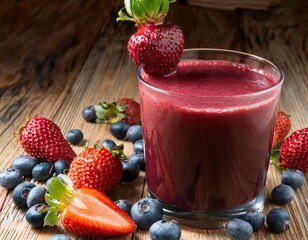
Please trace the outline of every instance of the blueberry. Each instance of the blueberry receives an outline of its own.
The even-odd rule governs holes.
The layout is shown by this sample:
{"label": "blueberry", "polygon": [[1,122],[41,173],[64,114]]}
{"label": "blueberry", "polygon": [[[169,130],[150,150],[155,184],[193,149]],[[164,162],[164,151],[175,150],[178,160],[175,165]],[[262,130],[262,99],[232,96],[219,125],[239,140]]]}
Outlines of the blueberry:
{"label": "blueberry", "polygon": [[55,175],[64,174],[68,172],[70,165],[70,163],[68,161],[64,160],[58,160],[54,163],[54,167]]}
{"label": "blueberry", "polygon": [[263,227],[265,219],[263,214],[260,212],[247,212],[247,213],[239,217],[239,219],[246,221],[246,222],[250,223],[253,228],[253,231],[257,231],[261,229]]}
{"label": "blueberry", "polygon": [[43,227],[44,221],[45,215],[46,217],[47,212],[43,213],[40,213],[41,210],[49,206],[45,205],[47,204],[36,204],[27,210],[26,215],[26,219],[29,224],[34,227]]}
{"label": "blueberry", "polygon": [[293,188],[289,186],[284,184],[280,184],[273,189],[271,193],[271,198],[274,203],[282,205],[287,203],[291,202],[294,197],[294,193],[295,195]]}
{"label": "blueberry", "polygon": [[32,206],[40,203],[44,203],[45,202],[45,198],[46,188],[45,188],[41,186],[35,186],[37,187],[33,187],[29,192],[26,200],[27,206],[28,208],[32,207]]}
{"label": "blueberry", "polygon": [[305,178],[305,177],[302,171],[290,169],[283,172],[281,178],[281,183],[284,184],[291,186],[294,189],[296,189],[303,185]]}
{"label": "blueberry", "polygon": [[21,172],[18,169],[8,168],[6,169],[0,173],[0,186],[7,189],[14,189],[17,185],[21,183],[23,179]]}
{"label": "blueberry", "polygon": [[129,201],[122,199],[118,199],[120,200],[115,201],[115,203],[119,208],[123,210],[129,215],[130,215],[131,207],[132,209],[132,205]]}
{"label": "blueberry", "polygon": [[232,218],[234,219],[229,220],[227,224],[226,225],[226,232],[229,237],[234,240],[248,240],[252,237],[253,233],[253,227],[247,222],[243,220],[236,218]]}
{"label": "blueberry", "polygon": [[123,170],[121,180],[123,182],[131,182],[135,180],[139,175],[140,171],[140,167],[139,167],[138,163],[130,161],[131,160],[126,160],[122,161]]}
{"label": "blueberry", "polygon": [[162,205],[158,200],[149,198],[146,197],[141,199],[135,203],[133,205],[131,210],[131,214],[130,214],[132,218],[140,229],[149,229],[153,223],[157,221],[162,219],[163,215],[163,210]]}
{"label": "blueberry", "polygon": [[81,131],[78,129],[72,129],[68,131],[66,135],[66,140],[70,143],[74,145],[76,145],[80,143],[83,139],[84,136],[83,135],[82,131]]}
{"label": "blueberry", "polygon": [[110,150],[117,146],[117,145],[113,140],[109,139],[103,139],[101,143],[101,147],[104,147]]}
{"label": "blueberry", "polygon": [[169,221],[164,220],[160,220],[152,224],[149,230],[149,235],[150,233],[151,240],[179,240],[181,235],[181,230],[177,223],[174,221],[173,220]]}
{"label": "blueberry", "polygon": [[14,159],[12,164],[12,168],[17,169],[20,171],[23,176],[29,176],[32,174],[32,170],[35,165],[39,164],[39,160],[37,158],[30,156],[24,155],[20,155]]}
{"label": "blueberry", "polygon": [[119,122],[112,124],[110,127],[110,131],[113,136],[119,139],[124,139],[128,130],[130,127],[130,125],[128,123],[124,122]]}
{"label": "blueberry", "polygon": [[32,177],[38,181],[45,181],[53,175],[53,169],[51,164],[46,162],[43,162],[33,167],[32,172]]}
{"label": "blueberry", "polygon": [[142,131],[142,127],[139,125],[133,125],[127,130],[126,137],[127,139],[132,142],[135,143],[137,140],[142,139],[143,136]]}
{"label": "blueberry", "polygon": [[137,140],[134,144],[134,152],[139,153],[143,153],[144,151],[144,146],[143,139],[141,139]]}
{"label": "blueberry", "polygon": [[96,122],[97,117],[96,112],[94,108],[94,106],[90,105],[92,106],[89,106],[83,109],[82,115],[84,119],[88,122],[94,123],[95,122]]}
{"label": "blueberry", "polygon": [[48,239],[51,240],[71,240],[71,238],[65,234],[56,234],[52,236]]}
{"label": "blueberry", "polygon": [[14,189],[12,193],[12,198],[14,203],[17,207],[22,208],[27,206],[26,199],[27,201],[27,197],[31,189],[35,187],[36,185],[30,182],[23,182],[19,184],[18,184]]}
{"label": "blueberry", "polygon": [[279,233],[287,230],[289,226],[290,221],[290,217],[288,213],[288,212],[281,208],[273,208],[268,214],[266,220],[268,228],[271,232]]}
{"label": "blueberry", "polygon": [[135,162],[138,163],[138,164],[140,168],[140,170],[145,170],[145,162],[144,153],[132,153],[129,158],[129,159],[131,162]]}

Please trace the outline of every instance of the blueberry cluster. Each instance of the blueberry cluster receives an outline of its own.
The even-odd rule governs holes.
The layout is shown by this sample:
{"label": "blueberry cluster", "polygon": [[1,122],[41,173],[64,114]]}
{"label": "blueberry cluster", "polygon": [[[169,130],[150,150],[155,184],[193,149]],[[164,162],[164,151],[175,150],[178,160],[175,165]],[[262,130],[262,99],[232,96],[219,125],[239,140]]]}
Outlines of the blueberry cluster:
{"label": "blueberry cluster", "polygon": [[[142,129],[141,125],[130,125],[125,122],[118,122],[110,125],[110,131],[113,136],[118,139],[130,141],[134,144],[134,151],[127,160],[122,161],[123,169],[123,173],[121,181],[124,182],[131,182],[135,180],[139,175],[140,171],[144,171],[145,169],[144,147]],[[111,147],[115,144],[111,139],[106,139],[102,142],[101,146]]]}
{"label": "blueberry cluster", "polygon": [[[112,136],[117,139],[129,141],[134,144],[134,152],[130,155],[128,159],[122,161],[123,169],[123,173],[122,177],[121,182],[132,182],[139,176],[140,172],[145,170],[145,166],[144,147],[143,141],[142,126],[138,124],[132,125],[124,121],[122,121],[111,124],[109,129]],[[92,123],[96,122],[97,116],[94,107],[91,105],[83,109],[82,116],[86,121]],[[113,148],[117,145],[113,140],[109,139],[104,139],[101,143],[101,147],[105,147],[111,150]]]}
{"label": "blueberry cluster", "polygon": [[[232,239],[239,240],[247,240],[251,238],[254,232],[259,230],[264,226],[265,219],[264,215],[260,212],[249,212],[239,217],[231,219],[226,225],[225,227],[227,235]],[[271,194],[271,198],[272,202],[279,205],[283,205],[291,202],[295,194],[295,190],[303,185],[305,179],[304,175],[301,171],[297,170],[290,170],[292,169],[283,171],[281,178],[281,184],[277,186],[272,190]],[[268,230],[275,233],[279,233],[287,230],[289,226],[290,222],[290,217],[288,212],[282,208],[274,208],[269,211],[266,217],[266,223]]]}
{"label": "blueberry cluster", "polygon": [[130,215],[137,225],[138,228],[142,229],[149,230],[149,233],[152,240],[161,240],[165,239],[172,240],[176,240],[180,239],[181,234],[181,230],[177,223],[173,220],[169,221],[163,219],[163,208],[161,202],[155,199],[145,197],[136,202],[132,205],[131,203],[126,200],[119,200],[115,201],[115,204],[129,215]]}
{"label": "blueberry cluster", "polygon": [[[64,160],[59,160],[52,164],[45,162],[41,162],[37,159],[33,157],[25,155],[19,155],[13,161],[11,167],[6,169],[0,173],[0,186],[13,191],[12,192],[12,199],[17,208],[27,208],[26,215],[26,219],[29,224],[34,227],[42,227],[46,213],[40,213],[44,208],[48,207],[45,201],[46,187],[51,177],[68,171],[70,164]],[[30,177],[39,182],[45,182],[45,185],[37,185],[32,182],[23,180]],[[68,238],[63,238],[63,239],[71,239],[65,235]],[[62,238],[53,238],[54,239],[62,239]]]}

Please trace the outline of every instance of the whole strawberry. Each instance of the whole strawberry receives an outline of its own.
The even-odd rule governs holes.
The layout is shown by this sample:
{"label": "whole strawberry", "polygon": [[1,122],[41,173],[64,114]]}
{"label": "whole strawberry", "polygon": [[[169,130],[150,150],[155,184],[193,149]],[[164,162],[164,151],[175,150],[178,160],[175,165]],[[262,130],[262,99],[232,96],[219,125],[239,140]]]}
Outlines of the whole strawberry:
{"label": "whole strawberry", "polygon": [[106,102],[102,102],[94,106],[96,112],[97,118],[96,122],[101,123],[105,123],[112,124],[120,121],[124,121],[130,124],[131,125],[133,125],[140,122],[140,107],[139,103],[134,100],[130,98],[121,98],[114,102],[110,103]]}
{"label": "whole strawberry", "polygon": [[279,111],[276,119],[274,133],[273,137],[272,148],[274,148],[278,146],[285,138],[289,132],[291,128],[291,121],[289,117],[285,112],[281,111]]}
{"label": "whole strawberry", "polygon": [[119,16],[117,20],[130,20],[136,22],[136,26],[138,27],[138,31],[132,35],[128,43],[128,48],[129,54],[133,61],[138,65],[143,64],[143,68],[147,73],[155,75],[164,76],[171,74],[175,72],[184,48],[184,37],[180,28],[172,23],[164,23],[163,21],[169,9],[169,3],[175,1],[165,0],[129,0],[125,2],[126,14],[121,11],[119,12]]}
{"label": "whole strawberry", "polygon": [[123,156],[123,145],[119,145],[111,150],[104,148],[88,148],[83,151],[75,157],[70,166],[68,174],[69,178],[72,180],[74,187],[79,188],[91,188],[99,190],[103,192],[107,192],[119,184],[122,174],[123,170],[121,160]]}
{"label": "whole strawberry", "polygon": [[289,137],[285,140],[281,147],[279,159],[280,165],[283,168],[291,169],[295,169],[299,170],[303,172],[308,172],[308,128],[306,128],[296,131]]}
{"label": "whole strawberry", "polygon": [[76,154],[68,143],[63,136],[59,127],[55,123],[48,119],[43,117],[38,116],[34,116],[28,120],[26,124],[19,129],[19,138],[22,146],[26,153],[31,156],[35,157],[43,161],[47,161],[52,164],[60,159],[70,161],[72,161]]}

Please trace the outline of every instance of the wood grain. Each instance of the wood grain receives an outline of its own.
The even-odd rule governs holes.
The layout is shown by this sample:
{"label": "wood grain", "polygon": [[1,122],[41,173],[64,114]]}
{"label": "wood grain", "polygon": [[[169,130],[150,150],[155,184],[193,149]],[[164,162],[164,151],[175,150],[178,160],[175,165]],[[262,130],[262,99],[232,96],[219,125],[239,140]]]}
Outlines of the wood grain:
{"label": "wood grain", "polygon": [[211,0],[187,0],[188,4],[196,6],[207,7],[211,8],[224,9],[229,9],[233,10],[238,8],[241,9],[258,9],[265,10],[272,6],[274,6],[280,3],[282,1],[280,0],[229,0],[215,0],[217,1]]}
{"label": "wood grain", "polygon": [[[24,153],[14,134],[19,125],[23,123],[27,114],[38,114],[50,118],[58,124],[64,133],[73,128],[80,128],[89,144],[99,143],[103,138],[111,138],[108,127],[103,125],[85,123],[80,114],[83,108],[103,100],[114,100],[119,97],[127,96],[138,100],[138,89],[135,74],[136,67],[129,58],[126,47],[129,36],[136,30],[133,23],[115,23],[116,14],[123,4],[122,0],[106,1],[43,1],[34,0],[16,1],[1,0],[0,5],[0,135],[1,139],[0,150],[0,170],[9,167],[13,158]],[[280,108],[292,116],[292,131],[308,126],[308,59],[307,55],[308,43],[307,37],[308,25],[308,17],[305,10],[308,6],[306,2],[292,0],[265,11],[241,10],[229,11],[188,6],[183,0],[172,5],[167,20],[178,24],[183,30],[185,37],[185,48],[206,47],[225,48],[246,51],[266,58],[272,61],[282,69],[286,76],[280,104]],[[27,224],[24,218],[25,210],[18,209],[13,205],[10,192],[0,188],[0,204],[4,203],[0,213],[0,239],[48,239],[52,234],[65,232],[59,224],[57,228],[33,229]],[[306,184],[296,192],[296,196],[292,203],[282,207],[290,212],[292,220],[290,229],[283,234],[271,234],[266,227],[254,234],[254,239],[308,239],[308,203],[307,195],[308,185],[306,176]],[[108,195],[113,199],[127,199],[133,203],[147,194],[144,172],[134,183],[121,184]],[[228,239],[223,231],[200,230],[182,227],[182,239]],[[266,203],[264,213],[277,206],[269,202],[269,191],[280,182],[280,173],[271,166],[268,174]],[[147,231],[138,230],[133,234],[120,239],[150,239]],[[133,149],[131,143],[118,141],[125,144],[125,155],[130,155]],[[82,146],[74,146],[75,152],[81,152]],[[83,239],[71,235],[72,239]]]}

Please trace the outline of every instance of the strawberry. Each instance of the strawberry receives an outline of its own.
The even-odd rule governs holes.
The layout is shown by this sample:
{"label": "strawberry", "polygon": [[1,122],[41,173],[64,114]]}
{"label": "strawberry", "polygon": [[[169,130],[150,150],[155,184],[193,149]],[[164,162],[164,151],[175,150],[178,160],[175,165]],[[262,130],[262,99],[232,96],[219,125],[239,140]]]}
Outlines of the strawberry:
{"label": "strawberry", "polygon": [[22,146],[26,153],[31,156],[38,158],[38,159],[50,162],[52,164],[56,161],[60,159],[70,161],[75,157],[75,153],[69,144],[63,136],[59,127],[55,123],[48,119],[43,117],[38,116],[34,116],[27,121],[25,125],[20,127],[19,132],[19,138]]}
{"label": "strawberry", "polygon": [[95,189],[81,188],[77,190],[73,188],[72,183],[66,175],[61,174],[52,178],[48,186],[48,192],[45,196],[46,202],[49,206],[40,212],[47,212],[47,213],[44,219],[44,226],[52,226],[56,224],[60,214],[61,223],[65,229],[77,235],[87,238],[120,237],[133,232],[136,227],[136,225],[132,219],[127,215],[127,213],[114,204],[115,203],[103,193]]}
{"label": "strawberry", "polygon": [[305,128],[294,132],[291,136],[287,138],[281,147],[279,161],[280,161],[280,165],[282,168],[295,169],[299,170],[303,172],[308,172],[308,128]]}
{"label": "strawberry", "polygon": [[124,156],[123,151],[123,145],[119,145],[111,150],[104,148],[87,148],[75,157],[70,166],[69,170],[68,175],[71,179],[75,188],[93,188],[101,191],[106,192],[118,185],[121,179],[122,174],[123,170],[121,160]]}
{"label": "strawberry", "polygon": [[128,48],[129,54],[133,61],[138,65],[143,64],[144,71],[150,74],[162,76],[168,75],[175,72],[184,48],[184,38],[181,29],[177,26],[171,23],[151,23],[149,24],[145,24],[138,28],[137,32],[130,37],[128,44]]}
{"label": "strawberry", "polygon": [[130,37],[128,44],[128,52],[133,61],[138,65],[142,64],[145,72],[151,74],[161,76],[169,75],[175,72],[184,48],[184,37],[180,28],[174,24],[170,23],[164,23],[163,21],[169,9],[169,3],[175,1],[165,0],[141,0],[137,1],[131,0],[125,2],[126,14],[121,10],[117,19],[118,20],[127,20],[134,21],[139,30]]}
{"label": "strawberry", "polygon": [[96,122],[101,123],[105,123],[112,124],[120,121],[124,121],[130,124],[131,125],[133,125],[140,122],[140,107],[139,103],[134,100],[130,98],[121,98],[114,102],[110,103],[106,102],[102,102],[94,106],[96,112],[97,118]]}
{"label": "strawberry", "polygon": [[273,137],[272,148],[274,148],[282,142],[285,138],[289,132],[291,128],[291,121],[289,117],[285,112],[281,111],[279,111],[277,115],[276,121],[275,124],[274,133]]}
{"label": "strawberry", "polygon": [[299,170],[303,172],[308,172],[308,128],[304,128],[294,132],[285,140],[281,146],[280,150],[276,148],[273,149],[271,155],[271,164],[275,166],[280,170],[289,169],[295,169]]}

